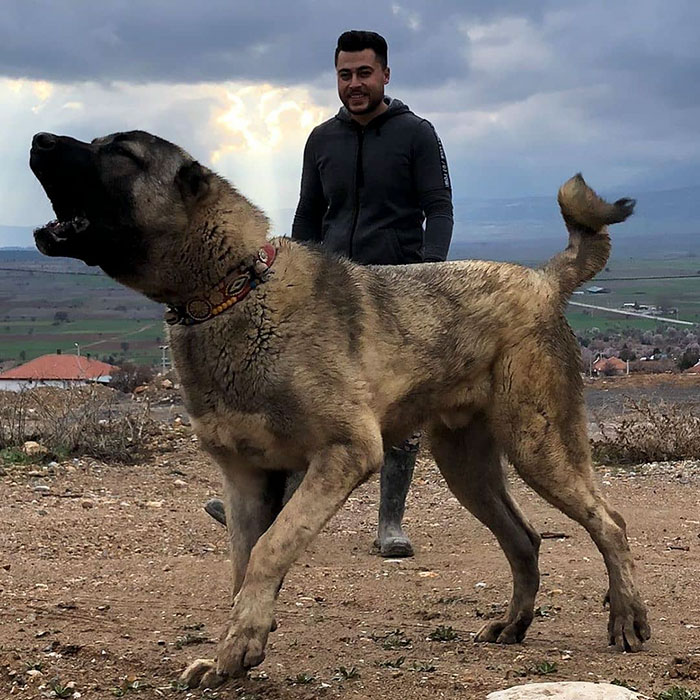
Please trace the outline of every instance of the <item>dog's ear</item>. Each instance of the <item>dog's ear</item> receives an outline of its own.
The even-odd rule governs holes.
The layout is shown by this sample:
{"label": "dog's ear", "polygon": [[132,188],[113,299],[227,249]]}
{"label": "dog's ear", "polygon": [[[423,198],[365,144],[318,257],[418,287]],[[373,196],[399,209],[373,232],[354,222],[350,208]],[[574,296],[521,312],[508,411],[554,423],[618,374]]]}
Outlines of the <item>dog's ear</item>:
{"label": "dog's ear", "polygon": [[206,195],[209,190],[211,173],[201,166],[199,162],[193,160],[182,166],[178,172],[175,179],[176,183],[182,192],[183,198],[199,200]]}

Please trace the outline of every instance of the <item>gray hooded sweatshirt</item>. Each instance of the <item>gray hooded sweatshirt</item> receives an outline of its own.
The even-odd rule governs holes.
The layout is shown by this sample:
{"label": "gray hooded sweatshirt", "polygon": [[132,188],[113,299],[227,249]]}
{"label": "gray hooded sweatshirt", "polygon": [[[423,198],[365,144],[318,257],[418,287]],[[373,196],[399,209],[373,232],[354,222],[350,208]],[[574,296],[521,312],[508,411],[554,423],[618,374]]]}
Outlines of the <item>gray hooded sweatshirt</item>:
{"label": "gray hooded sweatshirt", "polygon": [[446,259],[452,233],[453,217],[450,181],[446,158],[439,138],[430,122],[414,114],[399,100],[387,98],[388,109],[364,127],[354,121],[344,106],[334,117],[315,128],[308,138],[304,153],[300,198],[293,222],[292,239],[319,242],[326,248],[363,264],[405,264]]}

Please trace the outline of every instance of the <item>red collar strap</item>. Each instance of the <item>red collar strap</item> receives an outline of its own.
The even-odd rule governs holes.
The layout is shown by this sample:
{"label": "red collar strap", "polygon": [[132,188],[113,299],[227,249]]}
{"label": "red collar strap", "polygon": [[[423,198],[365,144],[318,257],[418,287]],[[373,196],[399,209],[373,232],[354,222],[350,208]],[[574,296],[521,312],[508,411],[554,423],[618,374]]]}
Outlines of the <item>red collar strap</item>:
{"label": "red collar strap", "polygon": [[243,264],[224,278],[208,295],[192,299],[181,306],[169,306],[165,314],[165,321],[171,325],[192,325],[206,321],[220,314],[247,296],[251,290],[267,280],[269,276],[269,270],[275,259],[277,251],[272,245],[268,244],[259,249],[252,264]]}

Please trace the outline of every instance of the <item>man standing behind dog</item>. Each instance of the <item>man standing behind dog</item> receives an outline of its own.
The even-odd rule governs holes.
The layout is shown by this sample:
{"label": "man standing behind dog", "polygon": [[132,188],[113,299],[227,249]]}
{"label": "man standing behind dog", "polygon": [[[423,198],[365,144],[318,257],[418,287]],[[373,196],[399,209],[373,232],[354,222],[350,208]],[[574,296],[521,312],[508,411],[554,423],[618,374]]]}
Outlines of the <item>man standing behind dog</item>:
{"label": "man standing behind dog", "polygon": [[[372,31],[346,31],[339,37],[335,53],[338,94],[343,106],[335,116],[313,130],[305,146],[300,197],[292,228],[292,239],[319,242],[326,248],[362,264],[405,264],[445,260],[452,235],[453,219],[450,179],[442,145],[432,125],[412,112],[400,100],[385,97],[385,88],[390,79],[385,38]],[[387,451],[380,478],[381,498],[379,514],[378,543],[382,556],[412,556],[412,546],[402,527],[405,502],[413,473],[418,445],[417,437]]]}
{"label": "man standing behind dog", "polygon": [[[391,265],[442,261],[446,259],[452,233],[453,213],[448,167],[441,143],[431,123],[412,113],[406,105],[385,95],[385,88],[390,79],[385,38],[374,32],[352,30],[340,35],[335,52],[338,93],[343,106],[335,116],[314,129],[308,139],[304,153],[300,198],[293,221],[292,239],[320,243],[326,248],[361,264]],[[387,449],[380,479],[380,504],[377,544],[383,557],[413,556],[412,544],[401,528],[405,504],[414,469],[420,438],[416,435],[402,444]],[[219,520],[223,515],[223,503],[210,501],[206,509]]]}

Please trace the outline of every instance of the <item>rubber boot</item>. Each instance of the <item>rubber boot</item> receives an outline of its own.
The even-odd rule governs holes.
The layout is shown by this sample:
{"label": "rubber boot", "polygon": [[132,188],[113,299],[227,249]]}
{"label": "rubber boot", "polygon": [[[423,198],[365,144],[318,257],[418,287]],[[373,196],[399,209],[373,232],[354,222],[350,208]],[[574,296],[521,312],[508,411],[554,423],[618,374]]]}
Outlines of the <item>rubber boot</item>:
{"label": "rubber boot", "polygon": [[382,557],[398,558],[403,557],[412,557],[414,553],[412,545],[409,539],[405,534],[402,527],[406,499],[413,475],[416,459],[416,452],[393,447],[385,453],[385,458],[380,477],[380,507],[379,512],[378,535],[375,543]]}
{"label": "rubber boot", "polygon": [[209,515],[220,523],[225,526],[227,524],[225,511],[223,502],[218,499],[211,499],[205,504],[204,509]]}

